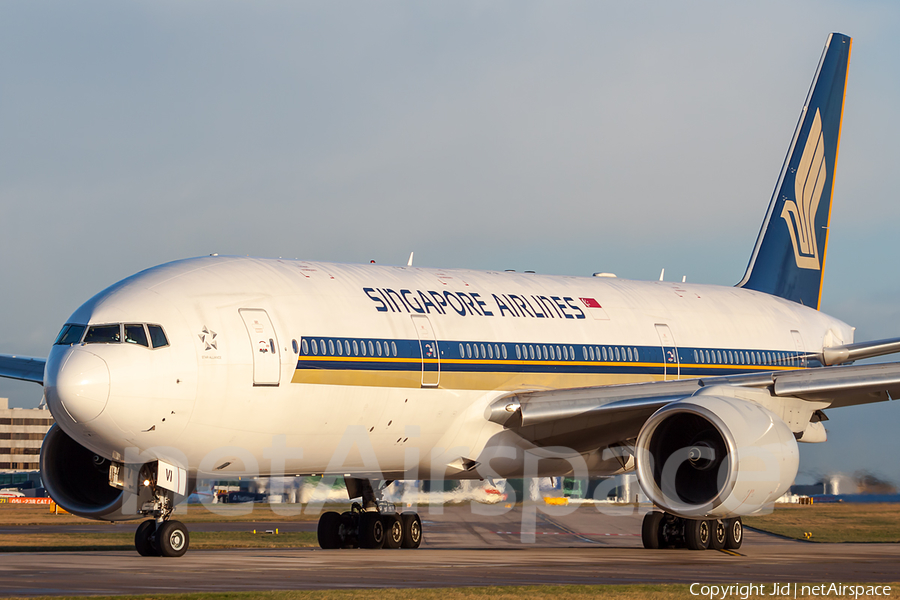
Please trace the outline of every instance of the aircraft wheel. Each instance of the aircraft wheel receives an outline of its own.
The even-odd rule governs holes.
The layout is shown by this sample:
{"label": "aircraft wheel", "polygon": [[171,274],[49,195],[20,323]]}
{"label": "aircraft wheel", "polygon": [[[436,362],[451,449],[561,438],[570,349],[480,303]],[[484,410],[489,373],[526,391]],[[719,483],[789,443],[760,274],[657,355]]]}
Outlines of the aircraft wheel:
{"label": "aircraft wheel", "polygon": [[742,544],[743,534],[742,520],[741,517],[737,517],[725,521],[726,531],[726,537],[725,548],[735,550],[740,548]]}
{"label": "aircraft wheel", "polygon": [[422,527],[421,520],[418,514],[409,512],[401,514],[401,519],[403,527],[403,531],[402,548],[416,549],[420,547],[422,540]]}
{"label": "aircraft wheel", "polygon": [[380,549],[384,546],[385,540],[385,528],[381,518],[381,515],[375,512],[365,512],[360,515],[359,526],[359,544],[361,548],[372,549]]}
{"label": "aircraft wheel", "polygon": [[156,522],[152,519],[148,519],[141,523],[136,530],[134,541],[136,551],[142,556],[159,556],[159,554],[154,546],[151,538],[156,530]]}
{"label": "aircraft wheel", "polygon": [[688,548],[692,550],[705,550],[709,547],[710,537],[710,522],[706,520],[685,519],[684,528],[685,543]]}
{"label": "aircraft wheel", "polygon": [[651,511],[645,514],[642,524],[642,541],[645,549],[658,549],[662,546],[661,541],[661,528],[663,524],[664,513],[657,511]]}
{"label": "aircraft wheel", "polygon": [[338,549],[342,547],[342,541],[339,534],[341,522],[341,515],[333,511],[322,513],[319,519],[317,527],[317,538],[319,545],[322,549]]}
{"label": "aircraft wheel", "polygon": [[713,520],[709,522],[710,526],[710,532],[709,549],[716,550],[720,550],[724,548],[726,543],[727,538],[726,523],[721,520]]}
{"label": "aircraft wheel", "polygon": [[394,513],[382,515],[382,519],[385,531],[385,539],[384,548],[396,549],[402,547],[403,537],[403,524],[400,515]]}
{"label": "aircraft wheel", "polygon": [[167,557],[180,557],[187,551],[189,544],[189,534],[185,525],[178,521],[166,521],[157,529],[156,536],[156,547],[160,555]]}

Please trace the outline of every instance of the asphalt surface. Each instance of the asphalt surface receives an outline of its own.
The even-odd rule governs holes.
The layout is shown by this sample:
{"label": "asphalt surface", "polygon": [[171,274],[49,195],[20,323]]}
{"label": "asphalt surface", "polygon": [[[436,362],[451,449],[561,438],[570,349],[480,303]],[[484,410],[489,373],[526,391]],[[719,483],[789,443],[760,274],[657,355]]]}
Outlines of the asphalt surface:
{"label": "asphalt surface", "polygon": [[[471,506],[445,507],[439,514],[435,508],[420,507],[426,537],[419,550],[348,550],[324,551],[319,549],[190,551],[179,559],[143,558],[132,552],[7,553],[0,555],[0,596],[153,593],[366,587],[431,587],[488,585],[640,583],[811,582],[886,582],[900,580],[900,544],[821,544],[791,541],[749,530],[739,552],[668,550],[649,551],[642,549],[639,532],[642,514],[607,515],[588,505],[566,515],[563,507],[543,507],[533,517],[520,508],[497,515],[473,514]],[[270,525],[284,529],[311,528],[313,523],[200,523],[190,526],[195,530],[249,530]],[[70,526],[55,526],[54,532]]]}

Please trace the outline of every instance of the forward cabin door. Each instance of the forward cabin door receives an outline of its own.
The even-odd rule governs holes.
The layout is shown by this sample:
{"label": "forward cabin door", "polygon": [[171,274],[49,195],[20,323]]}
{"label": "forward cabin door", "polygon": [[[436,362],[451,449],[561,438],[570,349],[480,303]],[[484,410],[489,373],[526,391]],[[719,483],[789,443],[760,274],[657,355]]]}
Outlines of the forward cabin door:
{"label": "forward cabin door", "polygon": [[240,309],[239,312],[245,324],[250,340],[253,362],[253,386],[278,386],[280,382],[280,352],[277,337],[271,321],[265,310],[259,309]]}
{"label": "forward cabin door", "polygon": [[420,350],[420,356],[422,360],[422,374],[421,383],[422,387],[437,387],[440,380],[440,361],[437,343],[433,328],[427,316],[421,315],[411,315],[412,321],[416,328]]}
{"label": "forward cabin door", "polygon": [[663,354],[663,368],[664,380],[676,379],[680,379],[680,361],[676,344],[673,336],[667,324],[657,324],[655,325],[660,341]]}

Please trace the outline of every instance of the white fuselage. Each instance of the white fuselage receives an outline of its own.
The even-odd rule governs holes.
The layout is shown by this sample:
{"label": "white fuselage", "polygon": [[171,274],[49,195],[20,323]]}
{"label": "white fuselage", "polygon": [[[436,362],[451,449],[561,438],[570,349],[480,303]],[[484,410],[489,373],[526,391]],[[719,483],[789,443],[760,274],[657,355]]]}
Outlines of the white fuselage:
{"label": "white fuselage", "polygon": [[[563,388],[798,368],[808,364],[797,356],[818,354],[824,345],[852,343],[853,328],[815,310],[761,293],[730,287],[513,273],[334,264],[230,257],[207,257],[170,263],[141,272],[105,290],[80,307],[67,322],[82,325],[149,323],[162,325],[169,345],[155,349],[128,343],[81,343],[53,346],[44,377],[49,407],[60,426],[74,439],[104,457],[122,462],[134,450],[183,463],[192,472],[281,474],[380,473],[387,477],[471,476],[452,466],[460,457],[477,460],[487,446],[502,443],[526,450],[528,443],[484,418],[487,405],[509,391]],[[512,463],[499,476],[513,474]]]}

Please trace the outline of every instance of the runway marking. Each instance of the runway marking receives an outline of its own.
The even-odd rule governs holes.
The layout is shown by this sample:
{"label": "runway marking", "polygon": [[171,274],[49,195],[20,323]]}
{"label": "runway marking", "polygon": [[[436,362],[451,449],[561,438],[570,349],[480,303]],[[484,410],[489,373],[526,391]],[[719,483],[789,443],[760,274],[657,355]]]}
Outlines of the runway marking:
{"label": "runway marking", "polygon": [[620,536],[624,537],[628,536],[633,537],[638,537],[642,534],[632,533],[582,533],[566,531],[560,532],[533,532],[511,531],[496,531],[492,533],[503,535],[519,535],[523,534],[546,535],[561,535],[584,536]]}
{"label": "runway marking", "polygon": [[732,550],[726,549],[719,549],[720,552],[733,556],[734,556],[742,557],[747,556]]}

